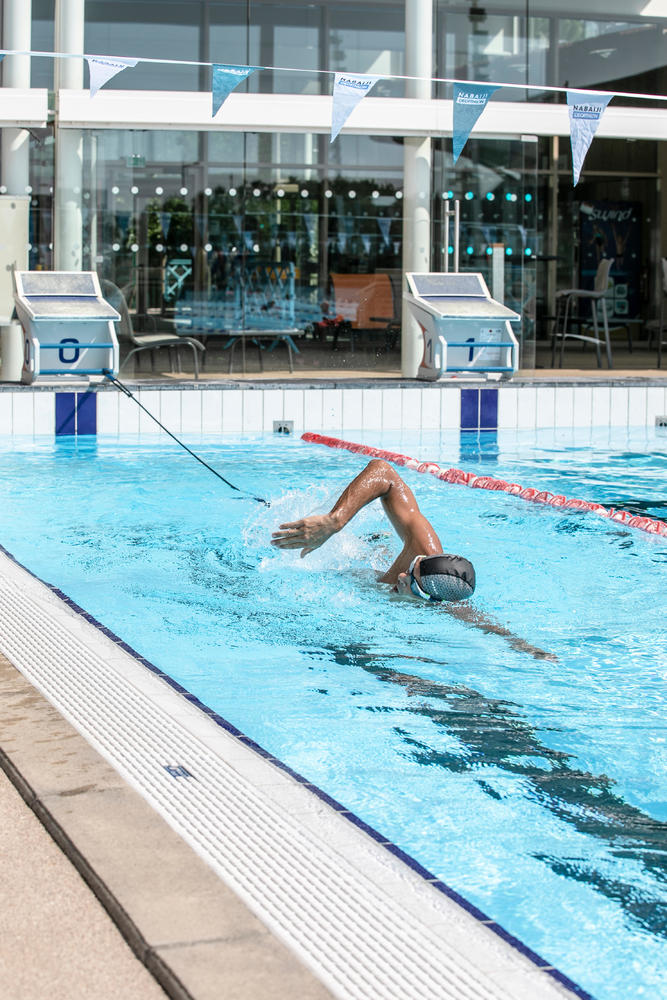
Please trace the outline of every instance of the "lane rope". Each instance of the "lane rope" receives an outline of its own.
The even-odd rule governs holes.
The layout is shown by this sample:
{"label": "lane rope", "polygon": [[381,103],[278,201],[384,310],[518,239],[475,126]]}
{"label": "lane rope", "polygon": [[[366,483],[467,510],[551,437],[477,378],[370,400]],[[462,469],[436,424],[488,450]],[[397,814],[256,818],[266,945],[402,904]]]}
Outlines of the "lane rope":
{"label": "lane rope", "polygon": [[616,522],[650,533],[667,537],[667,523],[658,519],[633,514],[627,511],[609,508],[597,503],[555,494],[547,491],[508,482],[488,476],[478,476],[474,473],[454,468],[443,469],[436,462],[426,462],[401,454],[307,431],[302,436],[301,440],[385,460],[421,473],[430,474],[444,482],[476,489],[504,492],[528,501],[568,510],[588,511]]}

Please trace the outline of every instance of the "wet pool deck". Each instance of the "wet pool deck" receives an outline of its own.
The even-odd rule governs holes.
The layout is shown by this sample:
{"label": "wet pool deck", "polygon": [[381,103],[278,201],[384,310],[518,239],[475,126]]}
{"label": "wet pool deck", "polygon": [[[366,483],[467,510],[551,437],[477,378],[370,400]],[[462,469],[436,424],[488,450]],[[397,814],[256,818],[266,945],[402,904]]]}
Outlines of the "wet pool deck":
{"label": "wet pool deck", "polygon": [[152,1000],[168,995],[179,1000],[286,1000],[325,1000],[332,995],[263,924],[171,828],[0,653],[0,811],[0,922],[3,944],[0,954],[0,995],[17,1000]]}

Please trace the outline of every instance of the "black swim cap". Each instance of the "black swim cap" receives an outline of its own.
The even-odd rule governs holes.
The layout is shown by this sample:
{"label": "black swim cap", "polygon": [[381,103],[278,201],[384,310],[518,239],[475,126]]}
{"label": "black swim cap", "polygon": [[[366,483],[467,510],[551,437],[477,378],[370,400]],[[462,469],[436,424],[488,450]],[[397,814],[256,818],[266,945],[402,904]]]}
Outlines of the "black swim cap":
{"label": "black swim cap", "polygon": [[432,600],[453,602],[468,599],[474,593],[476,582],[475,571],[471,563],[463,557],[449,554],[422,557],[419,566],[421,582],[421,588]]}

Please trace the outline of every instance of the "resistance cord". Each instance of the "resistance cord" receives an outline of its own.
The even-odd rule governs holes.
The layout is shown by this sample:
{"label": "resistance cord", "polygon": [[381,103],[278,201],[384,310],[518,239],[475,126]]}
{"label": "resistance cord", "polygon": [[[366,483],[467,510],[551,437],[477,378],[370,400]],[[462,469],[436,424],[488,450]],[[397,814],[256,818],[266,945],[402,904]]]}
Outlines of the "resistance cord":
{"label": "resistance cord", "polygon": [[137,406],[142,410],[171,438],[195,459],[233,490],[240,493],[258,502],[270,507],[270,503],[266,500],[253,495],[241,489],[233,484],[207,463],[164,426],[133,394],[133,393],[108,370],[102,370],[105,377],[121,392],[136,403]]}

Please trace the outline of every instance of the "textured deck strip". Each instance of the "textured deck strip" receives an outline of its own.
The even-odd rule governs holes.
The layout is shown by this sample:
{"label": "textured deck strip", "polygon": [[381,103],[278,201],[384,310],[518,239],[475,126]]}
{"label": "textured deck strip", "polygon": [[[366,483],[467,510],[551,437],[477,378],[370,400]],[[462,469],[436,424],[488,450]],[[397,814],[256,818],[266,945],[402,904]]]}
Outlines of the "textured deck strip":
{"label": "textured deck strip", "polygon": [[337,997],[374,1000],[511,1000],[584,996],[584,992],[508,942],[391,853],[298,780],[248,747],[248,741],[221,727],[149,669],[4,554],[0,556],[0,648],[19,669],[216,872]]}

